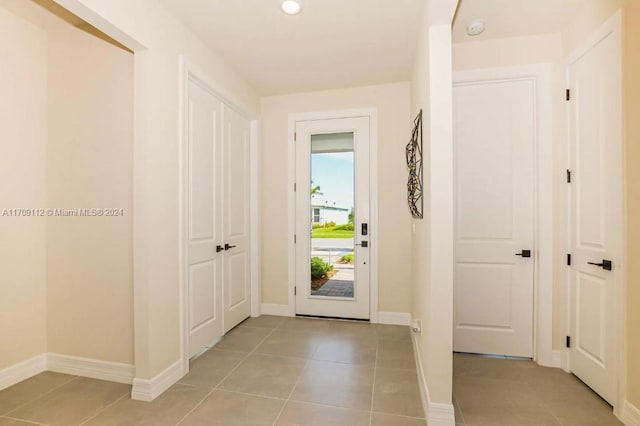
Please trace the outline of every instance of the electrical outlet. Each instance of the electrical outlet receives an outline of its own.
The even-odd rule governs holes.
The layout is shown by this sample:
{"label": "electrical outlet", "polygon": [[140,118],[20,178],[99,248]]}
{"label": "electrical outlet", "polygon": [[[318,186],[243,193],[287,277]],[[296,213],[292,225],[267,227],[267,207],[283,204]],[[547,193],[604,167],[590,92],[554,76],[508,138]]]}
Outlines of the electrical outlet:
{"label": "electrical outlet", "polygon": [[422,323],[421,319],[413,319],[412,324],[412,330],[414,333],[421,334],[422,328]]}

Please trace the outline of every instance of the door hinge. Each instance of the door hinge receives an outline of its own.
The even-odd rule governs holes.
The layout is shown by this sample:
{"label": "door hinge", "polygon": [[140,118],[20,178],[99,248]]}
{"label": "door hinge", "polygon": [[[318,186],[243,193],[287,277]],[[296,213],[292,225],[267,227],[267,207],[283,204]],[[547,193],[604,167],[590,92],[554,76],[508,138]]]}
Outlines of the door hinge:
{"label": "door hinge", "polygon": [[297,186],[295,182],[294,184],[294,192],[298,191],[297,190]]}
{"label": "door hinge", "polygon": [[571,254],[567,254],[567,265],[570,266],[571,266],[572,262],[572,256]]}
{"label": "door hinge", "polygon": [[571,183],[572,179],[572,173],[570,169],[567,169],[566,172],[567,179],[567,183]]}
{"label": "door hinge", "polygon": [[570,336],[566,336],[566,348],[571,348],[571,338]]}
{"label": "door hinge", "polygon": [[570,101],[571,99],[571,94],[570,89],[566,89],[566,101]]}
{"label": "door hinge", "polygon": [[298,235],[294,234],[294,244],[298,243],[297,242],[297,236]]}
{"label": "door hinge", "polygon": [[297,141],[297,132],[294,132],[294,142]]}
{"label": "door hinge", "polygon": [[294,286],[294,296],[297,295],[297,287]]}

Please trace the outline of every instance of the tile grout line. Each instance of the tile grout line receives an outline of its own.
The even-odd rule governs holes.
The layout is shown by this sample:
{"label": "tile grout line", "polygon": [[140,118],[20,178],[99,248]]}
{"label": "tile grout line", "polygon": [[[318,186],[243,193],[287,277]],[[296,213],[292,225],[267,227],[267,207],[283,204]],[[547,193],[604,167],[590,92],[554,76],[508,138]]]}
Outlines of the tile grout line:
{"label": "tile grout line", "polygon": [[189,411],[176,423],[176,426],[180,425],[186,418],[190,415],[199,407],[203,404],[203,403],[214,391],[219,390],[219,386],[238,369],[240,365],[254,353],[260,345],[266,341],[273,333],[276,329],[274,328],[262,338],[250,352],[246,353],[244,357],[238,362],[236,366],[231,369],[210,391]]}
{"label": "tile grout line", "polygon": [[37,401],[68,384],[80,379],[80,376],[71,376],[71,379],[61,384],[38,396],[33,399],[23,403],[19,405],[10,411],[5,414],[6,417],[18,410],[29,404]]}
{"label": "tile grout line", "polygon": [[373,410],[373,413],[396,417],[400,417],[402,418],[419,420],[426,421],[426,418],[422,417],[418,417],[405,415],[401,414],[384,412],[382,411],[377,411]]}
{"label": "tile grout line", "polygon": [[207,388],[212,391],[216,391],[217,390],[221,392],[247,396],[256,397],[280,401],[288,401],[284,398],[280,397],[269,396],[258,394],[238,391],[232,390],[223,389]]}
{"label": "tile grout line", "polygon": [[380,341],[376,328],[376,354],[374,363],[373,380],[372,390],[371,394],[371,398],[369,422],[369,426],[371,426],[373,421],[373,416],[375,388],[376,381],[377,369],[379,350],[379,341]]}
{"label": "tile grout line", "polygon": [[274,421],[271,426],[275,426],[284,411],[284,410],[291,398],[304,374],[311,361],[311,359],[307,359],[305,363],[305,365],[293,386],[292,389],[289,394]]}
{"label": "tile grout line", "polygon": [[[458,399],[453,396],[452,394],[452,399],[455,405],[454,406],[454,421],[456,420],[455,417],[455,406],[459,407],[458,408],[458,412],[459,412],[462,419],[461,418],[461,423],[464,424],[466,424],[466,422],[464,414],[462,411],[461,405],[459,403]],[[453,390],[453,385],[452,388]]]}
{"label": "tile grout line", "polygon": [[103,412],[123,399],[129,395],[130,395],[130,391],[129,391],[111,403],[99,410],[93,415],[89,417],[85,420],[80,423],[79,426],[85,425],[85,424],[99,415]]}
{"label": "tile grout line", "polygon": [[319,349],[320,345],[319,343],[310,355],[310,358],[305,358],[305,365],[295,383],[292,389],[284,403],[280,411],[274,420],[272,426],[275,426],[284,411],[285,408],[291,399],[292,396],[299,383],[307,369],[310,363],[314,360],[313,358]]}
{"label": "tile grout line", "polygon": [[49,426],[49,425],[28,420],[21,419],[4,415],[0,415],[0,419],[6,419],[13,420],[30,424],[41,426]]}

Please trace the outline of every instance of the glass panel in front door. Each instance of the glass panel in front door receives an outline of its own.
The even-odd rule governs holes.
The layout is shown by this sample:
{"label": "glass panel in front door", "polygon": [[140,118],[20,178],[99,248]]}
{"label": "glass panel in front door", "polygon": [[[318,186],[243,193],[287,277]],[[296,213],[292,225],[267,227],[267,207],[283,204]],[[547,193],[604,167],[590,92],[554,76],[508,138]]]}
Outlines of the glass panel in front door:
{"label": "glass panel in front door", "polygon": [[310,251],[311,285],[310,296],[322,298],[354,298],[354,212],[355,203],[354,184],[354,132],[342,133],[318,134],[311,136],[311,150],[310,216],[311,224]]}

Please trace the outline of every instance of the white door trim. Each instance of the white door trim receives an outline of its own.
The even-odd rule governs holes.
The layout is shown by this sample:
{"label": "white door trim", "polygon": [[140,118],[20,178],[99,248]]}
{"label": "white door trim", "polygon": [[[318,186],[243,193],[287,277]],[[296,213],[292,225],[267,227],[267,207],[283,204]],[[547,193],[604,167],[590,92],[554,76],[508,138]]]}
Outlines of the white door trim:
{"label": "white door trim", "polygon": [[454,85],[482,82],[520,80],[529,80],[535,83],[536,114],[535,119],[536,138],[534,142],[536,157],[534,161],[535,166],[534,215],[534,331],[534,359],[538,364],[546,366],[555,366],[553,354],[553,326],[552,322],[553,310],[553,188],[552,172],[553,146],[552,117],[552,86],[551,82],[552,64],[535,64],[520,66],[454,72]]}
{"label": "white door trim", "polygon": [[378,230],[378,200],[377,117],[377,110],[373,108],[357,109],[289,114],[288,119],[288,304],[287,302],[289,316],[295,316],[295,298],[294,294],[295,280],[295,246],[294,242],[295,228],[295,196],[294,187],[296,175],[295,146],[295,135],[296,121],[307,121],[362,117],[368,117],[370,121],[370,219],[371,226],[370,237],[370,260],[372,267],[370,273],[370,323],[378,322]]}
{"label": "white door trim", "polygon": [[250,230],[251,234],[249,251],[251,258],[250,270],[251,288],[251,316],[259,316],[261,296],[259,277],[259,262],[260,256],[258,240],[259,224],[259,211],[258,200],[259,196],[258,173],[259,128],[258,115],[244,104],[225,94],[216,83],[208,78],[206,73],[202,71],[195,65],[189,62],[184,56],[180,56],[180,81],[179,96],[180,100],[179,117],[180,138],[179,147],[180,180],[179,189],[179,294],[180,322],[179,326],[180,342],[180,356],[183,374],[189,373],[189,365],[188,294],[187,240],[188,236],[187,219],[187,192],[186,188],[188,168],[186,146],[188,139],[187,119],[188,115],[188,86],[190,78],[195,79],[228,107],[232,109],[250,121],[250,221]]}
{"label": "white door trim", "polygon": [[[614,406],[614,414],[620,418],[624,413],[624,406],[626,398],[626,338],[626,325],[625,321],[626,313],[626,307],[624,295],[626,291],[626,243],[626,225],[624,203],[624,196],[620,207],[621,215],[620,220],[622,236],[618,249],[623,263],[619,273],[616,287],[618,291],[614,300],[617,321],[616,346],[620,350],[617,361],[617,394]],[[622,36],[622,11],[618,10],[580,44],[571,51],[565,60],[565,75],[567,88],[570,81],[570,66],[610,35],[615,32]],[[561,303],[565,313],[560,317],[561,329],[566,335],[570,335],[571,325],[571,295],[570,290],[571,282],[570,269],[566,267],[566,271]],[[566,139],[565,150],[567,169],[571,169],[570,156],[571,145],[570,122],[570,105],[568,102],[565,110],[566,124]],[[571,370],[569,349],[563,347],[561,351],[562,357],[562,368],[568,372]],[[569,230],[572,226],[570,203],[571,192],[567,190],[565,194],[567,198],[565,214]],[[571,234],[567,229],[562,237],[569,253],[571,247]],[[622,172],[621,181],[624,188],[624,142],[621,138],[622,152],[620,168]],[[620,59],[622,62],[622,44],[620,44]],[[623,128],[619,133],[624,136]],[[623,117],[619,120],[622,124]]]}

